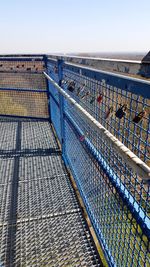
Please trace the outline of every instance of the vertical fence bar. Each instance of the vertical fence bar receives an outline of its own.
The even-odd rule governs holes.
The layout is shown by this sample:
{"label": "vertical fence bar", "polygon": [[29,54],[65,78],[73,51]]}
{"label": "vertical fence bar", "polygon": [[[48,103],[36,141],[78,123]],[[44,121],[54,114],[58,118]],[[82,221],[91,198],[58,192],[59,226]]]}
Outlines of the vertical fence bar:
{"label": "vertical fence bar", "polygon": [[[62,94],[60,93],[59,92],[59,96],[60,112],[60,118],[61,134],[61,138],[62,152],[62,156],[64,156],[64,98]],[[58,72],[59,86],[63,85],[62,84],[63,74],[63,61],[62,59],[58,59]]]}
{"label": "vertical fence bar", "polygon": [[[48,105],[49,119],[50,123],[51,121],[51,114],[50,99],[50,93],[49,82],[47,78],[46,80],[47,94],[48,101]],[[48,69],[47,60],[47,56],[45,55],[44,54],[43,59],[45,66],[46,71]]]}

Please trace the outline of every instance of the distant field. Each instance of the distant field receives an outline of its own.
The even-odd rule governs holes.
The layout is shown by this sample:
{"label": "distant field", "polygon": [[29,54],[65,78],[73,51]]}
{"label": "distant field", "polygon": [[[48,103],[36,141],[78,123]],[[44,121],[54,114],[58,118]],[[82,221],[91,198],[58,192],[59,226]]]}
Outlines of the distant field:
{"label": "distant field", "polygon": [[99,52],[95,53],[75,53],[70,55],[74,55],[84,57],[95,57],[106,58],[117,59],[134,60],[142,60],[143,58],[147,53],[145,52],[138,53],[134,52],[128,53],[110,53]]}

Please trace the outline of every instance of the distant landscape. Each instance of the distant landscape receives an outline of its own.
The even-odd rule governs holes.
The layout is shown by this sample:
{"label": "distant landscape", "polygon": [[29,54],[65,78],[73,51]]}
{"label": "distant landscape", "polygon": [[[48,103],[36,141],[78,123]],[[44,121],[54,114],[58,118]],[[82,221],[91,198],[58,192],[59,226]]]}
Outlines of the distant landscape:
{"label": "distant landscape", "polygon": [[106,58],[117,59],[134,60],[142,60],[144,56],[148,53],[148,51],[146,52],[94,52],[88,53],[84,52],[82,53],[71,53],[67,55],[74,56],[72,55],[76,56],[87,57]]}

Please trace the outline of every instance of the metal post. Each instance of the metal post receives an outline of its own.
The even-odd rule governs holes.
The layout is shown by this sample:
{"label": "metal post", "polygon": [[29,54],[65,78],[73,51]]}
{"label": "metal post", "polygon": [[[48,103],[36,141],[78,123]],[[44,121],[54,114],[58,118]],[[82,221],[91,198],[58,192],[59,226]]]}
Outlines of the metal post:
{"label": "metal post", "polygon": [[[64,130],[64,97],[59,91],[59,96],[60,112],[60,120],[61,134],[61,138],[62,152],[62,156],[64,156],[64,143],[65,139]],[[58,59],[58,72],[59,86],[61,87],[63,76],[63,61],[62,59]]]}
{"label": "metal post", "polygon": [[[49,82],[46,78],[46,85],[47,91],[48,105],[49,118],[50,124],[51,122],[51,114],[50,99],[50,90],[49,85],[50,87]],[[43,59],[45,65],[46,73],[47,71],[47,56],[45,55],[44,54]]]}

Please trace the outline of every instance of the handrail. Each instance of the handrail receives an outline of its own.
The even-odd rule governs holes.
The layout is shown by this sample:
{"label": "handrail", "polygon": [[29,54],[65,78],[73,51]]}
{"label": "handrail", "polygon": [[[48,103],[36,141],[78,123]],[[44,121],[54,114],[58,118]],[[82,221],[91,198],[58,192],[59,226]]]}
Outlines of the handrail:
{"label": "handrail", "polygon": [[88,60],[96,60],[94,61],[98,60],[100,61],[117,62],[126,63],[137,64],[141,64],[142,61],[140,60],[132,60],[113,58],[96,57],[80,56],[71,55],[71,56],[67,54],[52,54],[48,55],[48,58],[51,57],[53,57],[53,56],[57,58],[63,58],[64,60],[69,59],[73,59]]}
{"label": "handrail", "polygon": [[150,180],[150,168],[139,158],[129,149],[112,134],[104,127],[92,116],[82,107],[68,94],[45,72],[43,72],[45,76],[57,89],[69,102],[77,108],[77,109],[84,117],[88,122],[92,123],[93,128],[101,134],[103,138],[109,142],[114,149],[120,154],[125,161],[136,173],[140,175],[140,177],[144,180]]}

